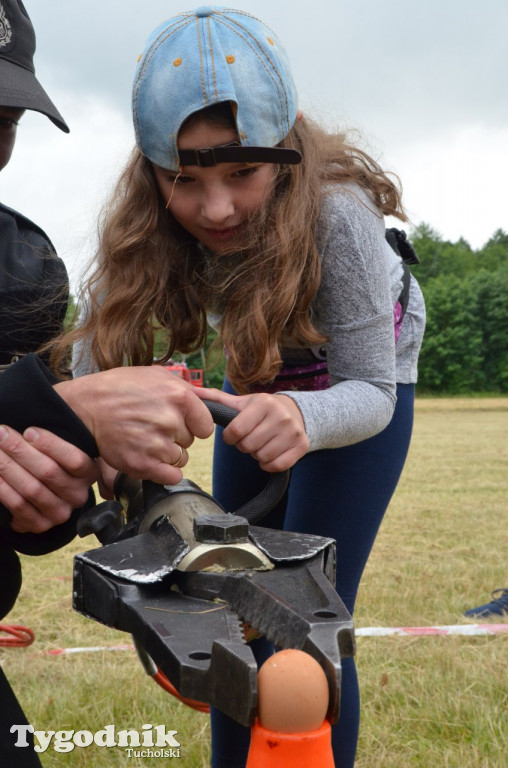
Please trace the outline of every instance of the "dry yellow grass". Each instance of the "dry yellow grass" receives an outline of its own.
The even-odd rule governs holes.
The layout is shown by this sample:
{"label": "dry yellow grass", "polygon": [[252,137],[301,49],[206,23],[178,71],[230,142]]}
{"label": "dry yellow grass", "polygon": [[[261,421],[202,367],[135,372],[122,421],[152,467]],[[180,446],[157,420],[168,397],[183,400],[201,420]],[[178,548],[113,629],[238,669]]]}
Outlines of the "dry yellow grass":
{"label": "dry yellow grass", "polygon": [[[484,601],[495,587],[508,587],[508,532],[506,504],[508,481],[508,398],[418,400],[414,437],[406,469],[382,528],[366,571],[357,606],[356,626],[396,626],[468,623],[461,612]],[[507,635],[491,637],[423,637],[359,638],[357,659],[362,689],[362,722],[357,768],[504,768],[508,763],[508,639]],[[139,730],[144,723],[163,724],[177,731],[182,747],[179,766],[202,768],[208,765],[209,737],[207,717],[181,706],[147,679],[132,651],[104,652],[51,657],[42,652],[53,648],[127,643],[130,639],[73,613],[70,604],[73,553],[92,547],[94,538],[74,542],[63,551],[38,559],[24,558],[25,581],[20,599],[7,621],[29,625],[36,631],[37,643],[28,649],[1,651],[0,659],[31,721],[39,729],[99,730],[109,723]],[[99,768],[157,766],[170,762],[159,759],[128,759],[123,749],[90,747],[61,755],[51,750],[42,755],[44,767],[93,765]],[[186,475],[210,491],[210,440],[195,445]]]}
{"label": "dry yellow grass", "polygon": [[[461,615],[464,610],[486,601],[494,587],[508,587],[508,399],[424,399],[417,402],[413,443],[405,471],[380,532],[365,573],[356,613],[356,626],[443,625],[469,622]],[[490,637],[359,638],[357,658],[362,690],[362,725],[357,768],[394,768],[444,766],[451,768],[502,768],[508,764],[508,636]]]}

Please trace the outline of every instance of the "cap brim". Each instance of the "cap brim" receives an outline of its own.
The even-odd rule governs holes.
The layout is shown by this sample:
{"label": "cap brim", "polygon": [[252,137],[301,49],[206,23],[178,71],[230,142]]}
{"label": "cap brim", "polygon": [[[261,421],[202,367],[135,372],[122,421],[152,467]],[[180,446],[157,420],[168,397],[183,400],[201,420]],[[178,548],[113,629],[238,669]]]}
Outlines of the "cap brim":
{"label": "cap brim", "polygon": [[184,150],[179,151],[180,166],[190,166],[197,165],[203,167],[210,167],[222,163],[270,163],[284,165],[288,164],[292,165],[301,163],[302,157],[298,151],[289,148],[273,147],[260,147],[240,145],[233,141],[232,143],[215,147]]}
{"label": "cap brim", "polygon": [[0,106],[12,107],[37,111],[47,116],[58,128],[67,133],[69,129],[65,121],[33,74],[19,66],[5,60],[0,59]]}

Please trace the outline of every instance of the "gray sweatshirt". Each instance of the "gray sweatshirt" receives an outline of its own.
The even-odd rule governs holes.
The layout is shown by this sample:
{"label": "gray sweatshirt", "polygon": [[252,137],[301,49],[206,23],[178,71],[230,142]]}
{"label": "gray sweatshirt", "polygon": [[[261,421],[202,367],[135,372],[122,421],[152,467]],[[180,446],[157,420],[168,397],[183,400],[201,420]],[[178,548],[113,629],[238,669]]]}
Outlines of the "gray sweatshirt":
{"label": "gray sweatshirt", "polygon": [[324,347],[331,381],[328,389],[313,391],[286,391],[280,392],[293,398],[301,410],[310,444],[310,450],[339,447],[358,442],[379,433],[391,421],[396,399],[396,383],[415,383],[417,378],[417,362],[425,326],[425,304],[416,279],[411,278],[409,303],[402,324],[399,339],[395,344],[393,309],[402,289],[402,261],[385,240],[385,220],[364,192],[356,186],[333,188],[323,208],[318,239],[322,260],[322,280],[313,305],[314,316],[317,328],[331,339]]}

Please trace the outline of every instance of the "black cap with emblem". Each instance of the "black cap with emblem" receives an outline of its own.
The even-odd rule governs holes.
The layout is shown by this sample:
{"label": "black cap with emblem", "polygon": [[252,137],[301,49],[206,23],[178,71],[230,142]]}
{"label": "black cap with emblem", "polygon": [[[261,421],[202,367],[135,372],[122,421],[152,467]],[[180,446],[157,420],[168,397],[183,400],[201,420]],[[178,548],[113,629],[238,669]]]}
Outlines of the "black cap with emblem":
{"label": "black cap with emblem", "polygon": [[43,113],[64,132],[69,132],[68,126],[36,78],[33,58],[36,46],[36,40],[33,26],[21,0],[0,0],[0,106],[32,110]]}

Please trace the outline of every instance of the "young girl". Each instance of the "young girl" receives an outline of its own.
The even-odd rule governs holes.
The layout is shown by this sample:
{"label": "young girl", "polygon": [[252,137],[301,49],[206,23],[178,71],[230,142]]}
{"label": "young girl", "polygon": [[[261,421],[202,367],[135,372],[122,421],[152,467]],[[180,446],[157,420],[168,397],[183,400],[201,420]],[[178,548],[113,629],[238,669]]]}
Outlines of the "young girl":
{"label": "young girl", "polygon": [[[236,509],[266,482],[262,472],[293,468],[287,497],[262,524],[333,537],[337,543],[337,590],[352,613],[361,575],[379,526],[398,481],[409,446],[418,355],[424,327],[424,303],[414,278],[402,301],[404,265],[385,240],[384,214],[405,219],[397,187],[368,155],[348,143],[343,134],[328,134],[297,111],[297,97],[286,56],[276,35],[261,22],[243,11],[206,7],[168,19],[153,32],[138,63],[133,90],[133,114],[137,145],[106,212],[95,272],[88,283],[87,319],[71,340],[84,340],[77,372],[153,362],[155,321],[169,332],[165,361],[177,350],[185,353],[204,345],[207,319],[217,330],[228,360],[224,391],[204,390],[202,395],[240,410],[226,430],[217,430],[214,458],[214,495],[228,509]],[[353,766],[359,718],[359,699],[353,658],[343,664],[341,719],[332,731],[335,763],[339,767]],[[244,766],[249,743],[248,731],[215,710],[212,714],[212,767]]]}

